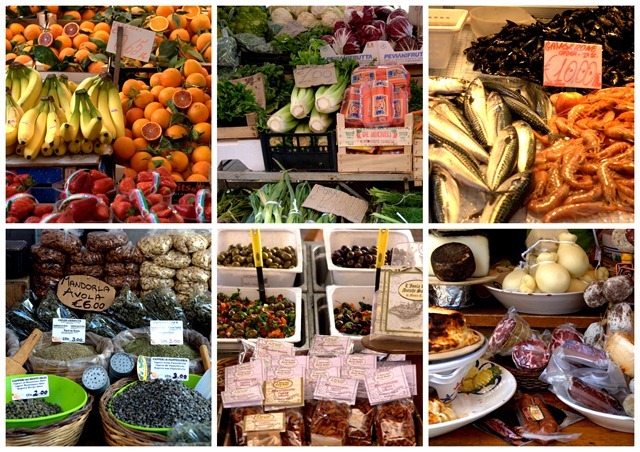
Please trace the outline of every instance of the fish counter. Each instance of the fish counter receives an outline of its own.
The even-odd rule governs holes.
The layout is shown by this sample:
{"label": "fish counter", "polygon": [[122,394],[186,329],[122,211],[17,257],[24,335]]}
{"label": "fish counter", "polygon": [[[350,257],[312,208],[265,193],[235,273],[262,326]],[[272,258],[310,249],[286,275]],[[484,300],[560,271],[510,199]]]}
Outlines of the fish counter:
{"label": "fish counter", "polygon": [[[541,12],[542,8],[509,8],[481,7],[470,10],[429,8],[430,55],[429,102],[429,172],[432,197],[430,220],[442,223],[475,222],[487,223],[508,222],[634,222],[634,113],[633,46],[633,7],[605,7],[561,10],[551,18],[533,18],[526,11]],[[551,42],[597,44],[602,51],[602,81],[588,85],[571,81],[558,88],[548,72],[543,78],[545,43]],[[520,21],[512,21],[515,11],[523,14]],[[493,28],[480,28],[489,23]]]}
{"label": "fish counter", "polygon": [[429,286],[429,446],[504,445],[634,445],[634,440],[634,303],[633,274],[634,231],[630,229],[598,230],[531,230],[519,229],[452,231],[430,230],[427,242],[430,265]]}

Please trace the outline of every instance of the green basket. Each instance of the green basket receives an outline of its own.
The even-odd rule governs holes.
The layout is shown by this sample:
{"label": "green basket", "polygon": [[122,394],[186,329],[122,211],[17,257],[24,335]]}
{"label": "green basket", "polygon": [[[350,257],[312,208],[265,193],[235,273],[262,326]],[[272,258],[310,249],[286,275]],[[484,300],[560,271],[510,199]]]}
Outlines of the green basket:
{"label": "green basket", "polygon": [[[148,432],[156,433],[164,435],[167,435],[170,428],[154,428],[138,426],[126,423],[120,420],[116,417],[111,410],[111,401],[109,404],[109,410],[114,416],[117,421],[121,424],[132,429]],[[197,384],[202,377],[203,376],[190,374],[188,380],[181,382],[188,387],[193,389]],[[112,402],[119,394],[125,390],[130,386],[139,382],[137,380],[126,385],[116,392],[111,399]]]}
{"label": "green basket", "polygon": [[[21,428],[33,429],[48,424],[65,419],[66,417],[82,408],[87,402],[88,396],[85,390],[77,383],[69,379],[63,377],[52,375],[47,375],[50,395],[43,398],[45,401],[59,405],[62,409],[62,412],[57,414],[38,418],[18,419],[6,419],[6,429]],[[6,401],[7,405],[12,399],[11,384],[12,379],[41,376],[41,374],[31,374],[27,375],[21,375],[7,376],[5,380],[6,386]]]}

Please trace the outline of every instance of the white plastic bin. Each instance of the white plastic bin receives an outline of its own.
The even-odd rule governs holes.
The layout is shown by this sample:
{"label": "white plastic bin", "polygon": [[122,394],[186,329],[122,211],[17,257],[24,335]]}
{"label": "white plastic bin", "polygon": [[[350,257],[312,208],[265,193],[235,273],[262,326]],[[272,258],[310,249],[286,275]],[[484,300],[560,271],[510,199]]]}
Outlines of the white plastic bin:
{"label": "white plastic bin", "polygon": [[361,344],[362,336],[344,334],[339,332],[335,322],[335,316],[333,312],[334,308],[339,308],[344,303],[353,304],[359,311],[359,301],[373,306],[374,286],[339,286],[329,285],[326,289],[327,303],[328,307],[327,312],[329,316],[330,334],[333,336],[344,336],[352,338],[356,349],[361,349]]}
{"label": "white plastic bin", "polygon": [[465,23],[468,13],[466,9],[445,9],[429,8],[429,48],[428,67],[431,69],[442,69],[446,68],[452,55],[454,40],[461,30]]}

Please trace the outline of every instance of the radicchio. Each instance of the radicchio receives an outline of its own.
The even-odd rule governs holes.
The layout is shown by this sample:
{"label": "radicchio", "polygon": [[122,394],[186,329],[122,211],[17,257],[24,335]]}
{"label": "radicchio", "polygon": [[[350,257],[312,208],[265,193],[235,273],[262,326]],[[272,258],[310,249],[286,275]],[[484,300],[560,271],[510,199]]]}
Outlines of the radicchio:
{"label": "radicchio", "polygon": [[387,17],[395,10],[390,6],[375,6],[374,9],[374,14],[376,18],[376,19],[385,20],[386,22]]}
{"label": "radicchio", "polygon": [[406,17],[402,16],[398,16],[387,21],[386,32],[387,36],[396,41],[400,40],[407,37],[412,37],[413,33],[413,26]]}
{"label": "radicchio", "polygon": [[387,17],[387,22],[397,17],[403,17],[408,18],[408,14],[405,10],[401,9],[396,9],[391,12]]}
{"label": "radicchio", "polygon": [[332,45],[335,43],[335,40],[333,36],[329,35],[324,35],[326,36],[323,36],[319,39],[323,40],[329,44]]}
{"label": "radicchio", "polygon": [[395,42],[393,47],[395,51],[403,51],[416,50],[420,48],[420,47],[417,43],[416,39],[412,37],[403,37]]}
{"label": "radicchio", "polygon": [[364,45],[368,42],[373,41],[384,39],[382,30],[373,25],[366,25],[356,30],[355,34],[358,41],[360,45]]}
{"label": "radicchio", "polygon": [[334,24],[333,28],[333,32],[334,34],[340,29],[347,28],[347,27],[344,21],[338,21]]}
{"label": "radicchio", "polygon": [[355,36],[346,28],[341,28],[336,31],[334,35],[334,42],[332,45],[336,54],[340,55],[355,54],[360,53],[360,46]]}
{"label": "radicchio", "polygon": [[353,29],[357,29],[366,25],[370,25],[373,21],[373,7],[365,6],[360,10],[353,8],[346,8],[344,16],[345,22],[349,28]]}

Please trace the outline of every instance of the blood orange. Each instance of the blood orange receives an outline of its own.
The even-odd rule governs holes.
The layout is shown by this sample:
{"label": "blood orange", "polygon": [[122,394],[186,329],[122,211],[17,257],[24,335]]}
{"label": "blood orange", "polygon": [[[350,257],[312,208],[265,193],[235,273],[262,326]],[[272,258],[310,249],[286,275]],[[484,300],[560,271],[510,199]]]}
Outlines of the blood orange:
{"label": "blood orange", "polygon": [[161,126],[157,123],[153,122],[149,122],[143,126],[141,130],[142,137],[149,141],[154,141],[160,138],[162,134],[162,130]]}
{"label": "blood orange", "polygon": [[175,92],[173,96],[174,105],[178,108],[188,108],[192,103],[192,95],[186,90],[181,89]]}
{"label": "blood orange", "polygon": [[63,34],[71,38],[75,37],[79,32],[80,28],[78,24],[72,22],[68,22],[64,27],[63,30]]}
{"label": "blood orange", "polygon": [[54,40],[53,34],[50,31],[46,31],[42,33],[41,33],[38,38],[38,44],[43,46],[50,47]]}

